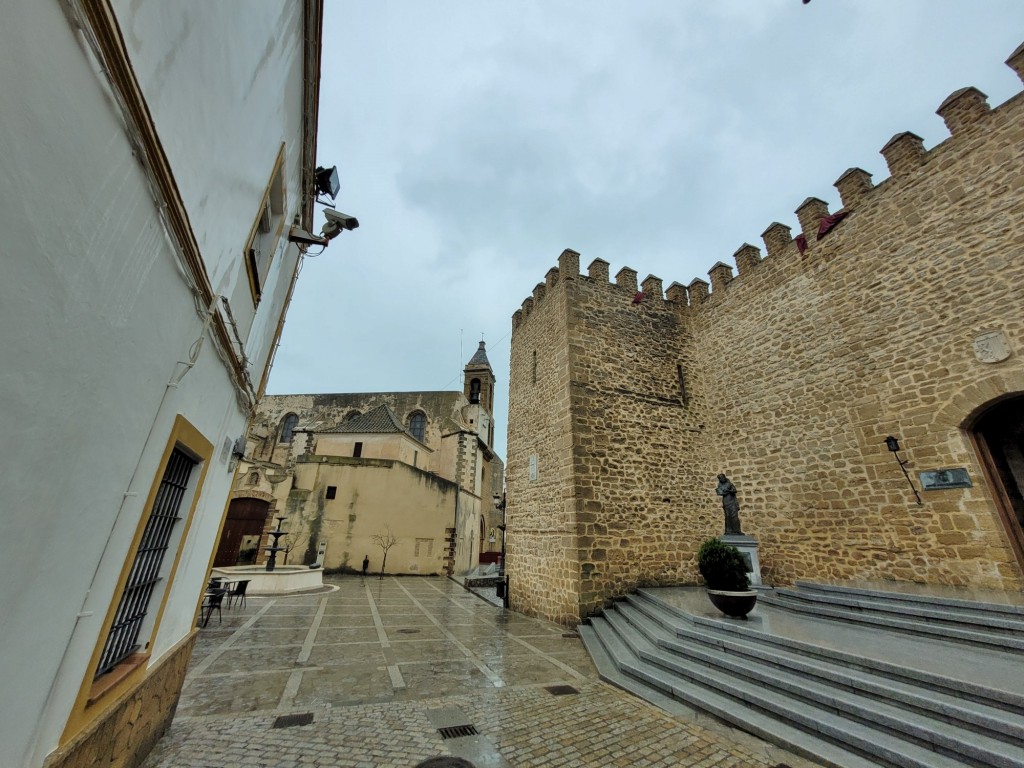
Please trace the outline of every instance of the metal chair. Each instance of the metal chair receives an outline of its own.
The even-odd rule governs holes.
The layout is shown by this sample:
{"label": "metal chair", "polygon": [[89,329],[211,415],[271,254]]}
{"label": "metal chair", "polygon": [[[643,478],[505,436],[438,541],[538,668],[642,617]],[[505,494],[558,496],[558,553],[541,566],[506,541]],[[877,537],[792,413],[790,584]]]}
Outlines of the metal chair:
{"label": "metal chair", "polygon": [[240,600],[243,607],[246,605],[246,589],[251,580],[242,580],[236,582],[233,587],[228,593],[228,607],[230,608],[234,600]]}
{"label": "metal chair", "polygon": [[201,606],[200,626],[205,628],[207,626],[213,611],[216,610],[218,614],[219,623],[222,623],[221,605],[226,591],[215,591],[207,594],[205,599]]}

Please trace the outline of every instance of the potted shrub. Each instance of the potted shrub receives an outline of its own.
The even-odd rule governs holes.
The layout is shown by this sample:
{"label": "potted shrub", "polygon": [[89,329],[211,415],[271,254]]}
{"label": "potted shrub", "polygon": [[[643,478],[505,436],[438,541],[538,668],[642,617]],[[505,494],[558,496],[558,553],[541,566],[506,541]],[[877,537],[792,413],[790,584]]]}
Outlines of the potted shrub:
{"label": "potted shrub", "polygon": [[726,544],[717,538],[710,538],[701,545],[698,555],[698,566],[707,588],[707,593],[713,605],[728,616],[743,618],[754,608],[757,595],[756,591],[750,590],[745,559],[736,547]]}

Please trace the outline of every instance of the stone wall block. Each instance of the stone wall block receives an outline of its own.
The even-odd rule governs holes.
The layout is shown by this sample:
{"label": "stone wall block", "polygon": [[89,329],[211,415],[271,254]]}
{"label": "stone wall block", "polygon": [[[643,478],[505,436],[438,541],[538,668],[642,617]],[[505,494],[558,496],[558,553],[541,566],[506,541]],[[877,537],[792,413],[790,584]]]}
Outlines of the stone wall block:
{"label": "stone wall block", "polygon": [[610,279],[609,276],[609,263],[603,259],[597,258],[592,261],[588,267],[588,274],[591,279],[603,283],[608,283]]}
{"label": "stone wall block", "polygon": [[836,181],[834,185],[839,192],[843,207],[849,209],[854,207],[873,187],[871,179],[871,174],[859,168],[853,167],[844,172]]}
{"label": "stone wall block", "polygon": [[579,264],[580,254],[572,249],[565,249],[559,257],[559,271],[562,279],[568,280],[572,280],[580,275]]}
{"label": "stone wall block", "polygon": [[762,238],[765,245],[768,257],[776,257],[782,254],[792,241],[791,228],[783,224],[774,221],[762,234]]}
{"label": "stone wall block", "polygon": [[892,137],[881,150],[890,172],[891,176],[895,178],[909,174],[921,166],[926,155],[922,138],[910,132],[903,132]]}
{"label": "stone wall block", "polygon": [[708,272],[711,282],[711,289],[714,294],[725,289],[725,287],[733,278],[733,268],[723,262],[717,262]]}
{"label": "stone wall block", "polygon": [[688,286],[688,290],[691,306],[696,306],[706,301],[709,296],[709,283],[699,278],[695,278]]}
{"label": "stone wall block", "polygon": [[533,296],[535,303],[540,302],[544,298],[546,291],[546,283],[538,283],[535,287],[533,291]]}
{"label": "stone wall block", "polygon": [[661,279],[653,275],[648,275],[642,282],[641,289],[648,300],[656,299],[663,300],[664,298],[663,283]]}
{"label": "stone wall block", "polygon": [[529,317],[533,310],[534,306],[534,300],[532,297],[524,300],[522,304],[521,310],[524,318]]}
{"label": "stone wall block", "polygon": [[666,290],[666,299],[681,306],[686,306],[688,303],[688,296],[686,287],[677,282],[672,282]]}
{"label": "stone wall block", "polygon": [[549,289],[557,285],[559,278],[559,269],[556,267],[552,267],[547,271],[545,278],[545,283]]}
{"label": "stone wall block", "polygon": [[818,198],[809,197],[795,210],[800,224],[802,233],[809,244],[816,240],[821,219],[829,215],[828,203]]}
{"label": "stone wall block", "polygon": [[1005,63],[1018,75],[1022,82],[1024,82],[1024,42],[1019,46],[1018,46]]}
{"label": "stone wall block", "polygon": [[513,330],[518,329],[522,321],[523,317],[523,312],[521,309],[515,311],[512,316],[512,326]]}
{"label": "stone wall block", "polygon": [[624,267],[616,273],[615,280],[617,286],[633,293],[637,292],[638,288],[637,277],[637,271],[628,267]]}
{"label": "stone wall block", "polygon": [[744,243],[734,254],[734,259],[736,263],[739,275],[743,275],[749,273],[761,262],[761,254],[760,249],[750,244]]}
{"label": "stone wall block", "polygon": [[944,100],[937,110],[937,114],[942,118],[951,135],[957,136],[969,130],[991,112],[986,95],[976,88],[967,86],[956,91]]}

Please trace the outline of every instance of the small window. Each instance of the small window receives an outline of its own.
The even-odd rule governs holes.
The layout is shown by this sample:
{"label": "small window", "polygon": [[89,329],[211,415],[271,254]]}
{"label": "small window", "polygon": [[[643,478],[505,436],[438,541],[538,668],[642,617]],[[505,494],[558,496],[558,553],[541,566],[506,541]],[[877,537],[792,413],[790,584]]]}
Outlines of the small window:
{"label": "small window", "polygon": [[343,421],[348,422],[362,415],[358,410],[354,410],[347,413]]}
{"label": "small window", "polygon": [[418,466],[418,451],[414,451],[414,461],[413,466],[416,467]]}
{"label": "small window", "polygon": [[267,189],[257,209],[256,217],[245,250],[245,256],[253,302],[258,303],[265,287],[273,259],[279,244],[284,225],[285,203],[285,192],[283,172],[284,154],[284,146],[282,145]]}
{"label": "small window", "polygon": [[325,495],[327,500],[331,500],[336,498],[337,488],[336,486],[327,486]]}
{"label": "small window", "polygon": [[480,404],[481,385],[481,381],[478,379],[472,379],[470,385],[470,404]]}
{"label": "small window", "polygon": [[101,677],[141,648],[140,632],[150,608],[150,603],[159,584],[166,575],[162,570],[165,555],[168,551],[173,531],[181,518],[181,510],[185,504],[191,475],[198,462],[175,446],[166,466],[126,583],[121,594],[115,618],[105,642],[95,677]]}
{"label": "small window", "polygon": [[532,383],[535,384],[537,383],[537,352],[533,350],[532,359]]}
{"label": "small window", "polygon": [[361,442],[356,442],[354,445],[353,457],[361,457],[362,453],[363,443]]}
{"label": "small window", "polygon": [[426,417],[424,413],[417,411],[410,415],[408,423],[408,428],[413,437],[422,442],[424,440],[426,421]]}
{"label": "small window", "polygon": [[294,431],[298,423],[299,417],[295,414],[288,414],[284,419],[282,423],[281,435],[280,442],[285,443],[291,443],[294,436]]}

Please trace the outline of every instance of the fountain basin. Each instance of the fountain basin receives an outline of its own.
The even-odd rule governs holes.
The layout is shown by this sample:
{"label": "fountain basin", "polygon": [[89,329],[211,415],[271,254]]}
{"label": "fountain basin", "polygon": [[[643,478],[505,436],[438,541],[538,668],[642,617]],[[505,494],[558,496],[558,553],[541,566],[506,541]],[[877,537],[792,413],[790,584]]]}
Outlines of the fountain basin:
{"label": "fountain basin", "polygon": [[280,595],[317,590],[323,586],[322,577],[324,571],[320,568],[311,569],[307,566],[277,566],[274,571],[267,572],[264,566],[235,566],[214,568],[211,576],[224,578],[231,581],[250,580],[246,595]]}

